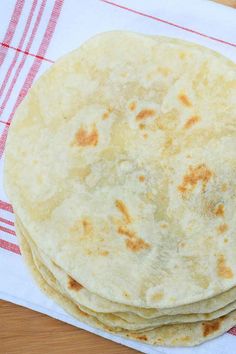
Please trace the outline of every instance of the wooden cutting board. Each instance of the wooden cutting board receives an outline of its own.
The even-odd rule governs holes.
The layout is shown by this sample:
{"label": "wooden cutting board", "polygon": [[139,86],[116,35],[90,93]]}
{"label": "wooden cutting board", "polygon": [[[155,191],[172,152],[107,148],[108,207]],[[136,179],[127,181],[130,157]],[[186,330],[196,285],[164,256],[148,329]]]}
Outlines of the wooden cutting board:
{"label": "wooden cutting board", "polygon": [[[136,351],[112,342],[105,339],[56,320],[47,316],[16,305],[4,301],[0,301],[0,324],[1,328],[0,335],[0,353],[5,354],[101,354],[127,354],[138,353]],[[236,0],[214,0],[217,2],[236,8]]]}

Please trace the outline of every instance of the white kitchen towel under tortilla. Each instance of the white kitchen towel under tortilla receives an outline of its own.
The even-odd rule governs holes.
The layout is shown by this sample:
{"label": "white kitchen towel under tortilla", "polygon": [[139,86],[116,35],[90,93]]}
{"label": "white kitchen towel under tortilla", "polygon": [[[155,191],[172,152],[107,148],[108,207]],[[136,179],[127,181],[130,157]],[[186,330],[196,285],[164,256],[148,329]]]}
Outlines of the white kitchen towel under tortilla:
{"label": "white kitchen towel under tortilla", "polygon": [[66,313],[50,299],[43,295],[34,282],[23,262],[14,229],[14,217],[11,206],[3,190],[3,170],[4,150],[7,133],[16,108],[34,81],[60,56],[78,47],[90,37],[103,31],[120,30],[134,31],[152,35],[162,35],[184,39],[201,44],[219,52],[236,62],[236,10],[205,0],[117,0],[111,1],[87,0],[3,0],[0,3],[0,298],[30,308],[89,331],[114,341],[136,349],[144,353],[187,354],[191,353],[198,354],[231,354],[236,352],[236,327],[221,337],[193,348],[172,348],[156,347],[121,338],[90,327],[74,319]]}

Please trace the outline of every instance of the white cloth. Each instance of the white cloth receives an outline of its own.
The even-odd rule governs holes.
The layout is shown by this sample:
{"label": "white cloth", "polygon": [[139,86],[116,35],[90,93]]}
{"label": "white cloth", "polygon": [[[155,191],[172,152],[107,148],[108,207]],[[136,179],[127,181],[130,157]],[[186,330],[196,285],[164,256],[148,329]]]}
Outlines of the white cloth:
{"label": "white cloth", "polygon": [[[61,13],[57,15],[57,22],[54,34],[51,32],[45,51],[38,50],[49,19],[54,1],[45,0],[44,11],[40,24],[31,46],[28,51],[23,45],[18,52],[19,54],[0,101],[0,107],[4,101],[7,91],[11,84],[19,63],[26,57],[24,65],[11,91],[10,96],[0,117],[0,135],[3,133],[17,97],[21,91],[23,96],[27,90],[22,90],[21,85],[27,77],[32,64],[36,60],[40,60],[40,66],[34,72],[33,81],[50,66],[52,61],[82,44],[88,38],[100,32],[114,30],[127,30],[141,32],[146,34],[161,35],[180,38],[204,45],[215,50],[236,61],[236,10],[205,0],[145,0],[141,1],[127,0],[114,0],[113,4],[108,1],[90,0],[63,0],[58,0],[58,6],[62,5]],[[7,198],[3,190],[2,170],[3,166],[3,157],[0,161],[0,298],[38,311],[96,334],[146,353],[187,354],[191,353],[198,354],[212,353],[217,354],[231,354],[236,352],[236,337],[232,334],[227,334],[196,347],[190,348],[172,348],[156,347],[121,338],[90,327],[74,319],[66,313],[50,299],[43,295],[34,282],[25,266],[16,246],[17,240],[14,234],[14,217],[7,203]],[[25,22],[30,10],[33,1],[27,0],[24,4],[20,19],[8,50],[0,70],[0,87],[11,64],[20,40]],[[3,41],[16,1],[10,0],[2,0],[0,4],[0,41]],[[30,38],[30,31],[33,26],[32,21],[26,41]],[[40,2],[38,2],[35,9],[39,11]],[[35,57],[36,54],[45,57],[40,59]]]}

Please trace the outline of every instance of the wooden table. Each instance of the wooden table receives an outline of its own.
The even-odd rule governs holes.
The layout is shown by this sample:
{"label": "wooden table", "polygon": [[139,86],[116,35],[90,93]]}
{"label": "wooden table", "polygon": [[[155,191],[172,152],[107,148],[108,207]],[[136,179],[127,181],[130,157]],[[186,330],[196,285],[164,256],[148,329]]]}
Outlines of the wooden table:
{"label": "wooden table", "polygon": [[118,344],[117,344],[85,331],[56,320],[47,316],[5,301],[0,301],[0,353],[3,354],[101,354],[133,354],[138,352]]}
{"label": "wooden table", "polygon": [[[127,354],[138,353],[135,351],[92,334],[51,318],[47,316],[13,304],[4,301],[0,301],[0,353],[5,354],[67,354],[117,354]],[[236,0],[214,0],[217,2],[236,8]]]}
{"label": "wooden table", "polygon": [[236,0],[214,0],[214,1],[225,5],[230,6],[234,8],[236,8]]}

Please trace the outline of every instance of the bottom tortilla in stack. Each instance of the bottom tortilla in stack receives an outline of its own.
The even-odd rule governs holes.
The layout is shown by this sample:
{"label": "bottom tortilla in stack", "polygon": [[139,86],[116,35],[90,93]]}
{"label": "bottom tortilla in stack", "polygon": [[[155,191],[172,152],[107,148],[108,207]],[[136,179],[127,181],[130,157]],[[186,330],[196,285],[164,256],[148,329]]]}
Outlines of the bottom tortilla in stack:
{"label": "bottom tortilla in stack", "polygon": [[[105,323],[104,318],[101,314],[87,309],[76,302],[73,299],[65,290],[53,274],[41,260],[37,257],[39,252],[35,247],[29,237],[19,220],[17,220],[16,225],[17,233],[20,238],[21,248],[25,259],[37,283],[44,292],[54,298],[57,303],[79,320],[96,327],[119,335],[151,344],[155,344],[171,346],[190,346],[199,344],[209,339],[217,336],[231,328],[234,324],[236,319],[236,310],[230,311],[235,306],[230,304],[229,313],[226,313],[224,309],[218,311],[219,317],[209,321],[198,321],[198,315],[210,319],[215,314],[185,315],[175,315],[172,321],[176,324],[160,325],[155,328],[155,318],[153,321],[153,328],[145,328],[137,330],[128,330],[116,325],[117,320],[116,315],[110,315],[109,325]],[[187,322],[187,316],[195,316],[196,323],[193,321],[194,317],[192,317],[191,322]],[[169,320],[171,322],[171,314]],[[150,319],[150,325],[152,322]]]}

